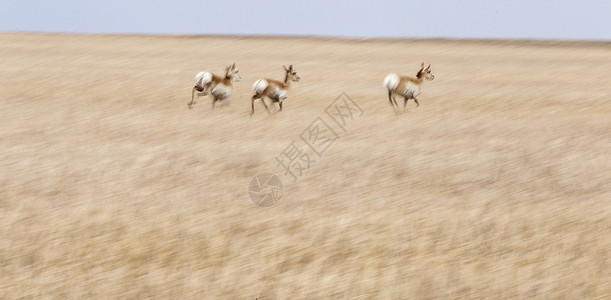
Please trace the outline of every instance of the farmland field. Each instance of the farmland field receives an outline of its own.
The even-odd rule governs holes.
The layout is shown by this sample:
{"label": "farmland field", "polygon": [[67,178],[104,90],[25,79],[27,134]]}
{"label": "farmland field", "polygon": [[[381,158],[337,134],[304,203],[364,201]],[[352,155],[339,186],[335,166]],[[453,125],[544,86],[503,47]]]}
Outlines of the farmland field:
{"label": "farmland field", "polygon": [[[0,298],[222,298],[229,299],[412,298],[556,298],[589,299],[611,297],[611,43],[535,41],[369,40],[275,37],[71,35],[0,33]],[[242,81],[236,83],[232,98],[211,111],[210,97],[200,97],[193,109],[187,109],[195,73],[204,70],[219,74],[234,61],[239,68]],[[424,82],[419,108],[410,100],[404,113],[394,114],[381,83],[389,72],[415,76],[422,61],[431,64],[435,80]],[[251,83],[262,77],[284,79],[282,65],[293,65],[301,80],[293,85],[283,111],[268,115],[261,103],[255,103],[256,113],[250,118]],[[277,174],[284,187],[280,201],[271,207],[259,207],[249,200],[249,184],[254,175],[264,173]],[[284,172],[276,160],[291,145],[309,154],[312,161],[295,179]],[[337,134],[320,156],[313,152],[301,137],[321,120]],[[347,119],[343,130],[325,110],[338,99],[351,99],[361,110]]]}

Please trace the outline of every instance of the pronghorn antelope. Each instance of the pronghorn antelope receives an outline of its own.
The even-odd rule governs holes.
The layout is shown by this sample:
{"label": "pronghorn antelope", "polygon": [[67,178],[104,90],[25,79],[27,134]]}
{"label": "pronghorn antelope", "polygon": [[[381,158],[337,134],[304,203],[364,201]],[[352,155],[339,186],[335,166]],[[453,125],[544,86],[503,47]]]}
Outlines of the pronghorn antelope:
{"label": "pronghorn antelope", "polygon": [[210,91],[212,98],[212,109],[214,109],[215,103],[228,98],[231,96],[233,88],[233,81],[238,82],[241,78],[238,74],[238,69],[234,63],[230,66],[226,67],[226,72],[224,78],[211,73],[203,71],[197,74],[194,79],[195,84],[192,90],[192,99],[188,106],[190,110],[196,102],[195,94],[197,90],[197,97],[207,95]]}
{"label": "pronghorn antelope", "polygon": [[395,95],[401,95],[404,99],[404,110],[409,99],[414,99],[418,108],[419,104],[417,97],[421,92],[421,87],[424,80],[433,80],[434,76],[431,72],[431,67],[430,63],[426,68],[422,62],[420,71],[417,73],[416,78],[409,76],[400,76],[394,73],[387,75],[384,81],[384,86],[388,91],[389,101],[396,113],[398,111],[399,107],[395,99]]}
{"label": "pronghorn antelope", "polygon": [[251,99],[251,117],[254,112],[254,101],[261,98],[261,102],[269,113],[269,108],[265,101],[265,97],[271,98],[272,103],[277,102],[279,103],[279,111],[282,111],[282,107],[283,101],[287,98],[290,87],[292,81],[297,82],[301,79],[293,69],[293,65],[290,65],[289,68],[283,67],[286,73],[285,78],[283,82],[266,78],[257,80],[253,85],[254,94]]}

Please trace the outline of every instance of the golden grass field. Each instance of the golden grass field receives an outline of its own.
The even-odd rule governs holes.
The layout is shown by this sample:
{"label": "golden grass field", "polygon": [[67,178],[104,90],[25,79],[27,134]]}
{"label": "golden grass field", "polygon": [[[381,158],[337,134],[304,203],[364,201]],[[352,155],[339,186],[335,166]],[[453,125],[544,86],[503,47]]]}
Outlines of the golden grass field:
{"label": "golden grass field", "polygon": [[[584,42],[339,39],[274,37],[69,35],[0,33],[0,298],[94,298],[355,299],[499,298],[604,299],[611,295],[611,42]],[[274,159],[293,141],[305,149],[300,133],[319,116],[338,132],[339,138],[295,181],[284,175]],[[210,97],[201,97],[193,110],[187,109],[195,73],[204,70],[219,73],[235,61],[243,81],[236,83],[232,98],[211,112]],[[422,61],[431,64],[435,80],[425,82],[418,109],[412,100],[404,113],[394,114],[381,83],[389,72],[415,76]],[[282,112],[268,115],[260,103],[250,118],[251,84],[260,77],[283,79],[282,65],[293,64],[302,81],[294,84]],[[254,174],[275,172],[284,182],[283,196],[275,206],[264,208],[251,203],[247,189]],[[352,120],[344,132],[323,112],[343,91],[360,106],[365,114]]]}

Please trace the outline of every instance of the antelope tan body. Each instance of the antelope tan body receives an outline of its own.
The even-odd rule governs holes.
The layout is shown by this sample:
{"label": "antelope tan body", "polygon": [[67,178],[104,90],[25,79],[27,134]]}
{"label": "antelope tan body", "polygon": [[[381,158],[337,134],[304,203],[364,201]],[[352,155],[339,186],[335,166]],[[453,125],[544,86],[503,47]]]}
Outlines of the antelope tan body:
{"label": "antelope tan body", "polygon": [[281,81],[265,78],[257,80],[253,85],[253,90],[254,94],[251,99],[251,117],[254,112],[254,101],[261,98],[261,102],[269,113],[269,108],[265,101],[265,97],[270,98],[273,103],[279,103],[279,111],[282,111],[283,105],[283,101],[287,99],[291,84],[292,81],[296,82],[300,80],[300,78],[294,70],[292,65],[288,68],[284,67],[285,72],[286,72],[284,81]]}
{"label": "antelope tan body", "polygon": [[394,96],[398,95],[404,98],[404,110],[409,99],[414,99],[418,107],[419,103],[417,97],[421,94],[422,88],[422,84],[424,80],[433,80],[434,76],[431,72],[431,66],[424,67],[424,63],[422,63],[420,71],[417,73],[416,77],[406,76],[400,76],[394,73],[387,75],[384,81],[384,86],[388,91],[389,101],[396,113],[399,108]]}
{"label": "antelope tan body", "polygon": [[212,97],[212,109],[214,109],[215,103],[229,98],[232,94],[233,88],[233,82],[237,82],[241,79],[238,74],[239,70],[234,64],[226,68],[226,72],[224,77],[219,76],[212,73],[203,71],[197,74],[194,79],[195,84],[192,90],[192,99],[188,106],[191,109],[196,102],[195,92],[197,93],[197,97],[206,95],[210,93]]}

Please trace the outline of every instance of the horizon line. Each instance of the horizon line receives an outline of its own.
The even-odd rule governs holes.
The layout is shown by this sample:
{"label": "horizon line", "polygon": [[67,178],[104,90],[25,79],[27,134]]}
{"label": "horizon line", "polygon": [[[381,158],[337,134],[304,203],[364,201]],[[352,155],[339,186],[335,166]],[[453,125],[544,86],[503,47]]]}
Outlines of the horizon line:
{"label": "horizon line", "polygon": [[552,43],[559,44],[611,44],[611,39],[574,39],[544,38],[507,38],[485,37],[481,38],[465,37],[412,37],[390,36],[376,36],[370,37],[348,36],[323,35],[311,34],[244,34],[224,33],[220,34],[212,33],[191,34],[177,33],[144,33],[136,32],[132,33],[120,32],[95,32],[89,33],[85,32],[49,31],[4,31],[0,30],[0,34],[22,34],[43,35],[92,36],[153,37],[186,38],[239,38],[262,39],[305,39],[328,40],[370,41],[391,41],[395,42],[406,41],[457,42],[455,41],[468,42],[514,42],[541,43],[548,44]]}

